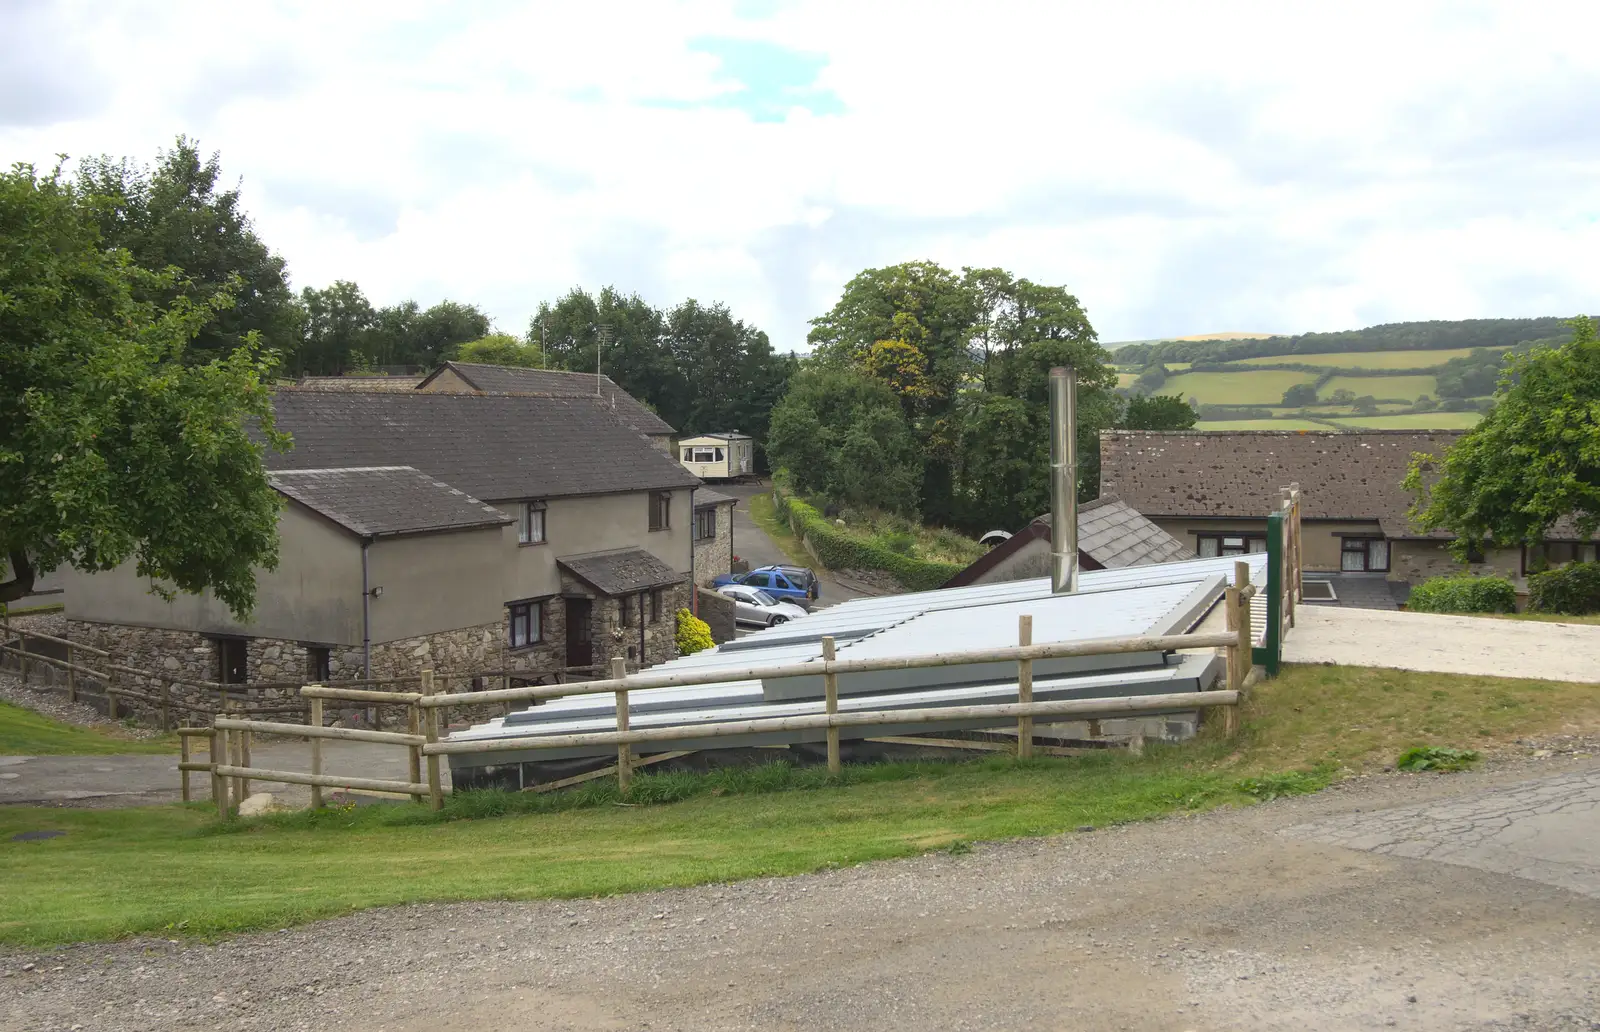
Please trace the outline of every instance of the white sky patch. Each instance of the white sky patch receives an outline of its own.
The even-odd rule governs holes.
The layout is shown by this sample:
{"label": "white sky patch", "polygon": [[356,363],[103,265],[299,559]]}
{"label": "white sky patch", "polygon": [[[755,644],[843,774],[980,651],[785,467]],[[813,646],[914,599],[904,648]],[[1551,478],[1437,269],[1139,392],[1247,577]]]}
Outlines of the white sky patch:
{"label": "white sky patch", "polygon": [[[803,346],[808,320],[829,308],[845,281],[866,266],[927,257],[952,267],[995,265],[1076,291],[1104,341],[1223,330],[1325,331],[1399,319],[1570,314],[1592,308],[1600,257],[1600,5],[1589,3],[1116,4],[792,1],[744,19],[735,0],[615,3],[99,4],[28,2],[0,45],[0,160],[51,164],[57,152],[152,157],[182,132],[219,151],[263,237],[288,259],[296,287],[354,279],[376,304],[449,298],[482,304],[500,328],[520,333],[536,306],[575,285],[636,290],[657,304],[720,301],[769,332],[779,349]],[[750,61],[775,45],[795,53],[794,61]],[[813,82],[783,80],[821,58]],[[747,66],[736,81],[716,53]]]}

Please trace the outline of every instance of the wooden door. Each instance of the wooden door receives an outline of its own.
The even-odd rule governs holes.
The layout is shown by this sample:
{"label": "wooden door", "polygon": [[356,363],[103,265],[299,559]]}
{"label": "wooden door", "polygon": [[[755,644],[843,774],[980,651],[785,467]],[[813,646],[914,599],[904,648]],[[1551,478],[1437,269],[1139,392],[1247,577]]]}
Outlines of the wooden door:
{"label": "wooden door", "polygon": [[566,598],[565,603],[566,629],[566,665],[571,666],[589,666],[593,661],[592,638],[592,602],[586,598]]}

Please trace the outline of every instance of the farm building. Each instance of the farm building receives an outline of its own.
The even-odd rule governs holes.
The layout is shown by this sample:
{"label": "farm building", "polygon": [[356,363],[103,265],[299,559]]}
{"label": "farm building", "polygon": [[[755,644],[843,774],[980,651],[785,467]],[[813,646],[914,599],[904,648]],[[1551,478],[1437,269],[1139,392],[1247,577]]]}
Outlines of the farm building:
{"label": "farm building", "polygon": [[683,438],[678,443],[681,463],[688,471],[705,480],[718,480],[733,479],[754,473],[754,449],[752,437],[735,431]]}

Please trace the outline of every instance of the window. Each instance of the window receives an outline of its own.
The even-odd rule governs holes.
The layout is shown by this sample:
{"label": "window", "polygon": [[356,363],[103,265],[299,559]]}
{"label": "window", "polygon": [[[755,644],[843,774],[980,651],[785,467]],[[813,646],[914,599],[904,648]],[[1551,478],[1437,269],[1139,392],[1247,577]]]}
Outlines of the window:
{"label": "window", "polygon": [[760,588],[770,587],[771,583],[771,575],[764,572],[758,572],[750,575],[745,578],[744,583],[750,586]]}
{"label": "window", "polygon": [[326,647],[312,646],[307,646],[307,665],[306,676],[311,683],[322,683],[331,679],[330,667],[330,649]]}
{"label": "window", "polygon": [[618,598],[619,614],[619,627],[628,628],[633,625],[632,606],[632,596],[625,595]]}
{"label": "window", "polygon": [[649,592],[649,623],[655,624],[660,622],[663,608],[663,591],[659,589],[654,589]]}
{"label": "window", "polygon": [[1341,572],[1380,572],[1389,570],[1389,544],[1384,538],[1344,538],[1341,548]]}
{"label": "window", "polygon": [[725,457],[724,449],[720,447],[714,448],[714,461],[719,462],[719,463],[724,461]]}
{"label": "window", "polygon": [[542,602],[521,602],[509,604],[508,643],[510,648],[526,648],[542,641]]}
{"label": "window", "polygon": [[227,684],[244,684],[248,681],[247,640],[240,638],[221,638],[216,640],[216,646],[219,665],[218,681]]}
{"label": "window", "polygon": [[694,449],[686,447],[682,451],[682,461],[687,462],[694,461],[693,459]]}
{"label": "window", "polygon": [[714,506],[696,507],[694,515],[694,541],[700,541],[709,540],[715,538],[717,525],[717,514],[715,505]]}
{"label": "window", "polygon": [[1241,533],[1234,534],[1196,534],[1196,553],[1202,558],[1259,553],[1267,551],[1265,534]]}
{"label": "window", "polygon": [[545,518],[546,504],[541,501],[531,501],[523,504],[519,524],[519,543],[524,545],[541,544],[545,542]]}
{"label": "window", "polygon": [[1540,572],[1573,562],[1596,562],[1596,547],[1595,543],[1573,542],[1545,542],[1538,545],[1525,546],[1523,550],[1522,571],[1524,575]]}
{"label": "window", "polygon": [[672,496],[671,492],[652,492],[649,497],[649,530],[654,531],[670,529],[670,508]]}

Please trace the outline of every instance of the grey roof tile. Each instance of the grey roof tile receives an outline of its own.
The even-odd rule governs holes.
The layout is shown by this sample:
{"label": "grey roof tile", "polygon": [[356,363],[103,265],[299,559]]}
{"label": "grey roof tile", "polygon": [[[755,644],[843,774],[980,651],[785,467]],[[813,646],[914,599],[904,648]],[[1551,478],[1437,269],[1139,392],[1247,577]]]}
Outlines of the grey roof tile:
{"label": "grey roof tile", "polygon": [[679,583],[686,577],[647,551],[635,547],[560,557],[556,558],[558,564],[605,595],[614,596]]}
{"label": "grey roof tile", "polygon": [[737,504],[737,498],[705,488],[697,488],[694,497],[695,506],[723,504]]}
{"label": "grey roof tile", "polygon": [[269,470],[409,465],[487,501],[686,488],[700,481],[638,433],[621,425],[590,398],[408,392],[336,393],[282,389],[273,394],[277,427],[291,434],[295,444],[290,452],[265,456]]}
{"label": "grey roof tile", "polygon": [[387,466],[276,471],[268,475],[274,489],[357,534],[370,537],[497,526],[512,522],[511,516],[409,466]]}
{"label": "grey roof tile", "polygon": [[[596,391],[596,374],[448,361],[440,369],[450,368],[478,390],[488,394],[540,394],[559,397],[598,398],[600,404],[612,411],[623,424],[640,433],[655,435],[674,434],[673,427],[606,376],[599,375],[599,392]],[[441,370],[437,370],[421,383],[433,378]]]}

